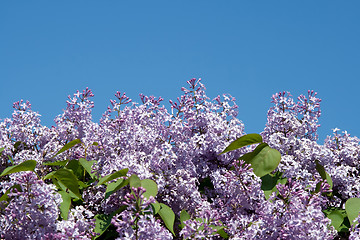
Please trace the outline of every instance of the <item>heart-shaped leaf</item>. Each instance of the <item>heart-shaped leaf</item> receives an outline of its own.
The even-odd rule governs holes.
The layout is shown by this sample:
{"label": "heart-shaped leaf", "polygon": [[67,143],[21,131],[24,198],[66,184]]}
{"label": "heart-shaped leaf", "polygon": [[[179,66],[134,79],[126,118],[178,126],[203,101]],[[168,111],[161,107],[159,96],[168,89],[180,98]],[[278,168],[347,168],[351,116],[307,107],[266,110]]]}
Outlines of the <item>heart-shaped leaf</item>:
{"label": "heart-shaped leaf", "polygon": [[166,227],[175,235],[173,228],[174,223],[175,219],[175,215],[171,208],[166,205],[162,203],[160,203],[160,207],[161,207],[158,213],[164,222]]}
{"label": "heart-shaped leaf", "polygon": [[136,174],[132,174],[129,178],[129,180],[128,178],[129,182],[130,188],[136,188],[141,187],[141,181],[137,175]]}
{"label": "heart-shaped leaf", "polygon": [[269,147],[266,143],[263,143],[258,146],[257,147],[254,151],[244,155],[239,158],[250,164],[253,169],[254,173],[259,177],[262,177],[276,169],[281,159],[281,154],[275,149]]}
{"label": "heart-shaped leaf", "polygon": [[147,192],[143,193],[143,196],[146,197],[148,200],[150,196],[156,197],[156,196],[158,192],[158,187],[156,183],[153,180],[149,179],[144,179],[142,180],[141,181],[141,187],[145,188]]}
{"label": "heart-shaped leaf", "polygon": [[331,221],[331,225],[338,231],[342,230],[340,228],[340,227],[343,222],[345,217],[344,216],[344,210],[332,210],[327,216]]}
{"label": "heart-shaped leaf", "polygon": [[[352,225],[354,224],[353,221],[359,216],[360,208],[360,198],[351,198],[347,200],[345,204],[345,208],[347,215],[349,219],[350,224]],[[358,224],[357,222],[356,224]]]}

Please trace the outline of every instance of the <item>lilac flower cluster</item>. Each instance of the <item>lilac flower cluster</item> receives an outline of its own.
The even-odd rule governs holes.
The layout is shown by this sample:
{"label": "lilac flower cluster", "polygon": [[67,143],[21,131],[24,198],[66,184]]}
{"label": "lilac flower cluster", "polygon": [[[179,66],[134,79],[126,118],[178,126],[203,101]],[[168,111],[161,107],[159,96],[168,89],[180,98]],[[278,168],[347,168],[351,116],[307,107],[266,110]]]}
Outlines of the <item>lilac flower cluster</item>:
{"label": "lilac flower cluster", "polygon": [[214,239],[218,238],[219,234],[216,233],[217,231],[216,227],[221,225],[219,214],[215,211],[214,211],[209,208],[207,209],[199,209],[196,214],[197,216],[201,216],[200,218],[194,219],[185,220],[183,229],[180,231],[180,235],[182,235],[184,239]]}
{"label": "lilac flower cluster", "polygon": [[57,223],[57,235],[62,237],[56,237],[59,239],[89,239],[97,235],[93,231],[95,224],[94,214],[90,211],[86,209],[82,206],[77,206],[70,210],[68,220],[62,220]]}
{"label": "lilac flower cluster", "polygon": [[[39,239],[47,233],[55,233],[56,231],[57,217],[59,213],[59,205],[62,200],[60,194],[56,193],[54,185],[45,184],[42,180],[38,180],[37,176],[32,172],[11,175],[10,181],[18,184],[18,188],[13,188],[11,193],[7,195],[12,199],[7,206],[2,205],[0,213],[0,234],[1,238],[10,239],[22,239],[26,236],[31,236],[30,239]],[[3,188],[10,187],[10,182],[1,183]]]}
{"label": "lilac flower cluster", "polygon": [[315,168],[315,163],[317,159],[330,175],[334,185],[333,189],[336,194],[331,200],[332,206],[343,207],[341,206],[349,197],[360,197],[359,171],[360,151],[359,138],[350,136],[345,130],[342,135],[338,133],[339,129],[334,129],[333,136],[328,136],[323,145],[318,144],[316,130],[319,126],[318,121],[321,112],[319,107],[321,100],[316,97],[316,93],[309,91],[307,96],[300,96],[296,104],[290,94],[284,92],[273,95],[272,99],[275,106],[271,108],[268,113],[268,121],[262,135],[271,146],[279,150],[282,155],[282,159],[278,168],[285,176],[294,178],[302,182],[304,186],[311,184],[321,179]]}
{"label": "lilac flower cluster", "polygon": [[[271,176],[281,176],[282,181],[277,182],[269,195],[265,194],[263,185],[266,178],[255,175],[253,168],[238,157],[253,150],[255,146],[245,147],[219,155],[231,142],[245,135],[244,124],[237,118],[238,108],[233,97],[229,95],[218,96],[211,101],[205,93],[206,88],[199,79],[190,79],[182,90],[183,94],[175,100],[170,100],[171,112],[162,105],[163,99],[140,94],[141,104],[135,102],[122,92],[116,92],[114,100],[110,100],[110,105],[98,124],[92,121],[93,93],[88,89],[68,97],[67,106],[63,113],[55,118],[55,126],[48,128],[40,124],[40,115],[32,110],[30,103],[22,101],[15,103],[13,117],[0,121],[0,173],[5,169],[28,160],[36,160],[37,164],[34,171],[9,174],[1,177],[0,190],[0,204],[0,237],[8,239],[93,239],[110,231],[114,239],[318,239],[334,239],[338,233],[324,211],[330,207],[343,209],[345,201],[352,197],[360,197],[360,182],[359,174],[360,150],[359,139],[344,132],[340,135],[336,129],[333,136],[327,137],[323,146],[317,143],[321,101],[312,90],[306,96],[300,95],[295,103],[290,93],[282,92],[273,95],[265,129],[261,134],[264,142],[281,153],[281,162]],[[72,165],[69,172],[81,176],[78,182],[81,198],[57,180],[49,180],[61,163]],[[132,187],[126,182],[133,175],[156,182],[156,196],[145,197],[147,189],[142,186]],[[175,223],[166,222],[158,207],[160,203],[170,207],[175,215]],[[95,216],[106,216],[108,222],[104,232],[96,232]],[[127,174],[120,179],[111,178],[105,185],[97,184],[98,180],[117,173],[123,169],[128,169]],[[347,234],[354,240],[360,233],[355,223]],[[79,167],[79,158],[93,164],[90,169]],[[319,171],[320,164],[332,180],[331,185]],[[64,151],[60,149],[73,141],[79,141]],[[111,187],[121,183],[125,185],[111,192]],[[188,215],[184,222],[179,217],[185,210]],[[67,202],[64,196],[73,199]],[[53,166],[43,164],[52,162]],[[64,210],[68,217],[64,219]]]}
{"label": "lilac flower cluster", "polygon": [[[349,240],[355,240],[360,239],[360,227],[356,226],[356,224],[352,224],[351,230],[350,231]],[[353,221],[359,223],[360,221],[359,222],[360,218],[360,214],[359,217],[358,217]]]}
{"label": "lilac flower cluster", "polygon": [[152,196],[147,200],[143,195],[146,190],[141,187],[137,188],[132,188],[133,194],[129,193],[125,194],[123,205],[127,207],[126,210],[116,215],[112,218],[112,222],[120,236],[116,239],[137,239],[141,240],[152,239],[172,239],[172,236],[170,232],[162,227],[159,220],[155,220],[150,204],[156,202]]}
{"label": "lilac flower cluster", "polygon": [[333,136],[328,136],[325,140],[324,148],[325,146],[331,154],[329,154],[332,158],[332,162],[327,165],[328,170],[332,177],[334,184],[334,188],[340,195],[339,197],[342,199],[347,199],[351,197],[360,197],[360,180],[358,176],[360,175],[360,170],[359,166],[360,160],[360,144],[359,146],[360,138],[350,136],[350,134],[345,131],[341,134],[338,133],[339,129],[334,129]]}
{"label": "lilac flower cluster", "polygon": [[287,185],[278,184],[277,189],[280,193],[276,196],[274,193],[270,199],[273,203],[270,210],[264,217],[264,222],[274,224],[266,224],[267,228],[266,231],[267,239],[333,239],[336,235],[335,229],[330,225],[331,221],[325,217],[322,208],[326,204],[326,200],[321,194],[329,191],[329,186],[327,183],[323,183],[320,191],[315,194],[311,194],[309,190],[302,187],[299,181],[295,181],[290,178],[289,177]]}

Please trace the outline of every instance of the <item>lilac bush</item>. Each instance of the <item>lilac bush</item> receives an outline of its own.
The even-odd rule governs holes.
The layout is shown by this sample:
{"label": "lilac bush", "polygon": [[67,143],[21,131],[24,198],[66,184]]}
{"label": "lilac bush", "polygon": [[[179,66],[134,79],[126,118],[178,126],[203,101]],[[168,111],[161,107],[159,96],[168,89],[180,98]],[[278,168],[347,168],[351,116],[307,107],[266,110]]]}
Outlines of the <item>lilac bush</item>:
{"label": "lilac bush", "polygon": [[320,105],[321,101],[313,90],[294,100],[289,92],[275,93],[272,98],[273,107],[269,108],[266,126],[261,134],[246,134],[244,124],[237,118],[238,108],[233,97],[229,95],[218,96],[211,100],[205,93],[206,89],[200,79],[190,79],[182,89],[183,94],[175,100],[170,100],[170,111],[163,106],[161,97],[140,95],[140,103],[135,102],[123,92],[117,92],[98,124],[92,120],[93,92],[87,89],[68,97],[66,108],[63,113],[55,118],[55,125],[50,128],[41,125],[39,114],[33,111],[29,102],[20,101],[13,104],[14,112],[11,118],[0,120],[0,238],[11,239],[341,239],[357,239],[359,234],[358,222],[360,181],[359,174],[360,148],[359,139],[337,129],[319,145],[317,131],[321,114]]}

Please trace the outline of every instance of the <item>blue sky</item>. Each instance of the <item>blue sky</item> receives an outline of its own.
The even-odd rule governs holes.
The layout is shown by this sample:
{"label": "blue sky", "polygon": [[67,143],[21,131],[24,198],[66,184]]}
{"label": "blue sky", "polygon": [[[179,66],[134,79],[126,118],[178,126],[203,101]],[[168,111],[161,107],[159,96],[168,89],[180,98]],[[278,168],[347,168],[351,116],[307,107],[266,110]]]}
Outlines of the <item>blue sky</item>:
{"label": "blue sky", "polygon": [[50,127],[56,115],[61,114],[66,105],[67,96],[87,87],[91,88],[95,95],[94,121],[98,121],[117,91],[125,92],[135,101],[140,101],[138,94],[161,96],[167,101],[181,95],[180,89],[190,78],[201,78],[207,89],[207,95],[212,98],[223,93],[229,93],[235,97],[239,106],[239,117],[245,124],[245,132],[261,132],[266,122],[266,115],[272,94],[281,91],[290,91],[294,97],[306,93],[308,89],[317,91],[322,101],[322,115],[320,119],[319,142],[322,143],[326,135],[332,134],[331,129],[336,127],[360,137],[359,121],[360,117],[359,98],[360,82],[360,1],[160,1],[39,1],[0,1],[0,119],[10,117],[12,112],[12,102],[22,99],[31,101],[33,109],[42,115],[42,123]]}

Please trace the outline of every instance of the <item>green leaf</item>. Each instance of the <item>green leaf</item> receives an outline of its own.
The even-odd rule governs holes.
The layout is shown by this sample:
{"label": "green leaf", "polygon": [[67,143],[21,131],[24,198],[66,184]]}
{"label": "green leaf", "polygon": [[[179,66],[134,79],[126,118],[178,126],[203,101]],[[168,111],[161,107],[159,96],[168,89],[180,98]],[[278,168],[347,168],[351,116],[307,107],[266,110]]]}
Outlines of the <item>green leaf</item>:
{"label": "green leaf", "polygon": [[[345,204],[345,209],[351,225],[355,224],[352,222],[359,216],[360,208],[360,198],[351,198],[347,200]],[[355,223],[358,224],[358,223],[359,222]]]}
{"label": "green leaf", "polygon": [[132,174],[129,178],[130,189],[131,188],[137,188],[141,186],[141,181],[137,175],[136,174]]}
{"label": "green leaf", "polygon": [[320,165],[318,160],[314,161],[316,162],[316,169],[319,173],[322,179],[328,181],[326,182],[330,185],[330,189],[332,189],[333,185],[332,179],[331,179],[330,175],[326,172],[324,167],[321,165]]}
{"label": "green leaf", "polygon": [[0,198],[0,202],[4,201],[8,201],[9,197],[8,195],[11,191],[12,189],[16,188],[18,192],[19,191],[22,191],[21,186],[18,184],[16,184],[12,186],[7,190],[6,191]]}
{"label": "green leaf", "polygon": [[184,209],[183,209],[180,214],[180,223],[181,221],[180,227],[181,229],[185,227],[184,221],[189,220],[191,217],[189,213]]}
{"label": "green leaf", "polygon": [[78,180],[79,189],[83,189],[89,187],[90,185],[86,183],[85,183],[82,181]]}
{"label": "green leaf", "polygon": [[61,204],[60,203],[60,208],[61,216],[64,220],[68,220],[68,214],[70,209],[71,203],[71,197],[68,192],[63,191],[59,191],[59,192],[61,195],[63,200]]}
{"label": "green leaf", "polygon": [[127,185],[130,182],[126,179],[127,180],[121,179],[119,179],[115,182],[113,182],[109,184],[108,185],[106,189],[105,195],[105,199],[106,199],[112,194],[121,188]]}
{"label": "green leaf", "polygon": [[[209,227],[211,227],[213,229],[218,231],[219,230],[223,229],[225,227],[223,226],[209,225]],[[217,234],[216,233],[216,232],[212,234],[213,235]]]}
{"label": "green leaf", "polygon": [[0,148],[0,156],[3,151],[4,151],[5,147],[1,147],[3,148]]}
{"label": "green leaf", "polygon": [[85,160],[87,159],[81,158],[80,157],[79,162],[88,173],[91,177],[92,178],[94,178],[95,174],[93,173],[92,172],[92,165],[94,164],[95,160],[89,161]]}
{"label": "green leaf", "polygon": [[147,192],[143,193],[143,196],[146,197],[148,200],[150,196],[153,196],[155,198],[158,192],[158,187],[156,183],[153,180],[149,179],[144,179],[142,180],[141,181],[141,187],[145,188]]}
{"label": "green leaf", "polygon": [[270,173],[277,168],[277,167],[280,162],[281,158],[281,154],[275,149],[269,147],[266,143],[262,143],[252,152],[243,155],[243,156],[239,158],[242,159],[246,162],[250,164],[253,169],[254,173],[259,177],[265,176],[266,174]]}
{"label": "green leaf", "polygon": [[234,141],[230,143],[230,144],[221,154],[238,149],[248,145],[259,143],[263,142],[262,141],[262,136],[258,134],[252,133],[253,134],[249,134],[242,136]]}
{"label": "green leaf", "polygon": [[67,150],[71,148],[80,143],[81,143],[81,140],[80,139],[76,139],[64,145],[54,156],[54,157]]}
{"label": "green leaf", "polygon": [[229,238],[228,234],[225,232],[223,228],[219,230],[215,233],[218,233],[222,238],[227,239]]}
{"label": "green leaf", "polygon": [[75,200],[80,200],[79,196],[74,194],[71,190],[70,192],[69,190],[63,183],[59,181],[54,177],[52,177],[53,184],[60,190],[58,191],[63,191],[68,193],[72,199],[73,198]]}
{"label": "green leaf", "polygon": [[258,154],[260,153],[262,149],[268,146],[268,144],[264,143],[259,144],[252,152],[250,152],[245,154],[238,159],[241,159],[248,163]]}
{"label": "green leaf", "polygon": [[337,207],[330,207],[330,208],[323,210],[324,214],[331,220],[331,225],[339,232],[348,232],[348,230],[350,226],[346,211],[347,210]]}
{"label": "green leaf", "polygon": [[75,159],[71,160],[70,160],[66,166],[65,167],[65,168],[70,170],[71,169],[73,173],[77,178],[81,178],[83,175],[84,168],[80,165],[79,161]]}
{"label": "green leaf", "polygon": [[43,177],[44,181],[46,179],[52,179],[54,176],[55,172],[54,171],[47,174],[47,175]]}
{"label": "green leaf", "polygon": [[344,220],[344,217],[341,211],[339,210],[334,210],[336,211],[332,211],[329,215],[326,216],[331,220],[332,227],[333,225],[335,229],[337,230],[335,231],[340,231],[340,227]]}
{"label": "green leaf", "polygon": [[27,160],[17,165],[8,167],[1,173],[0,177],[3,176],[14,173],[24,171],[34,171],[35,168],[37,163],[35,160]]}
{"label": "green leaf", "polygon": [[180,214],[180,221],[183,222],[190,219],[191,217],[189,213],[184,209],[183,209]]}
{"label": "green leaf", "polygon": [[153,209],[154,215],[157,214],[160,209],[161,208],[159,203],[157,202],[153,203],[151,203],[151,205]]}
{"label": "green leaf", "polygon": [[273,190],[276,186],[277,185],[278,177],[274,176],[270,174],[268,174],[262,177],[261,178],[262,182],[261,189],[265,191],[266,190]]}
{"label": "green leaf", "polygon": [[43,165],[52,166],[65,166],[68,162],[70,160],[64,160],[60,161],[52,162],[43,163]]}
{"label": "green leaf", "polygon": [[115,215],[120,213],[126,209],[126,206],[121,206],[120,208],[110,214],[111,215],[99,214],[95,215],[95,230],[94,228],[95,233],[99,233],[98,234],[95,238],[92,239],[99,239],[97,238],[104,239],[114,239],[118,237],[118,233],[113,231],[109,232],[110,231],[106,231],[111,225],[111,220]]}
{"label": "green leaf", "polygon": [[72,192],[80,199],[81,199],[81,196],[79,191],[78,180],[71,170],[67,169],[60,169],[56,171],[53,176],[68,189]]}
{"label": "green leaf", "polygon": [[95,216],[95,233],[97,233],[100,235],[97,235],[95,239],[101,236],[108,228],[111,224],[111,220],[113,216],[113,215],[98,214],[96,215]]}
{"label": "green leaf", "polygon": [[94,146],[98,146],[99,145],[98,142],[93,142],[92,145]]}
{"label": "green leaf", "polygon": [[164,222],[166,227],[172,232],[175,237],[175,234],[173,228],[174,223],[175,219],[175,215],[171,208],[166,205],[162,203],[160,203],[160,207],[161,207],[158,213]]}
{"label": "green leaf", "polygon": [[226,239],[230,238],[229,237],[225,231],[224,230],[225,227],[223,226],[219,226],[211,225],[209,226],[213,229],[217,231],[211,234],[214,235],[219,234],[222,238]]}
{"label": "green leaf", "polygon": [[121,170],[120,170],[116,172],[106,176],[100,179],[97,185],[95,186],[98,186],[105,183],[115,179],[122,176],[126,176],[126,175],[128,171],[128,169],[126,168]]}
{"label": "green leaf", "polygon": [[270,196],[273,192],[277,191],[276,185],[279,183],[284,184],[286,184],[287,179],[282,177],[282,174],[284,173],[278,172],[274,173],[276,174],[268,174],[262,177],[261,176],[262,183],[261,188],[264,192],[266,200],[267,198],[268,200]]}

